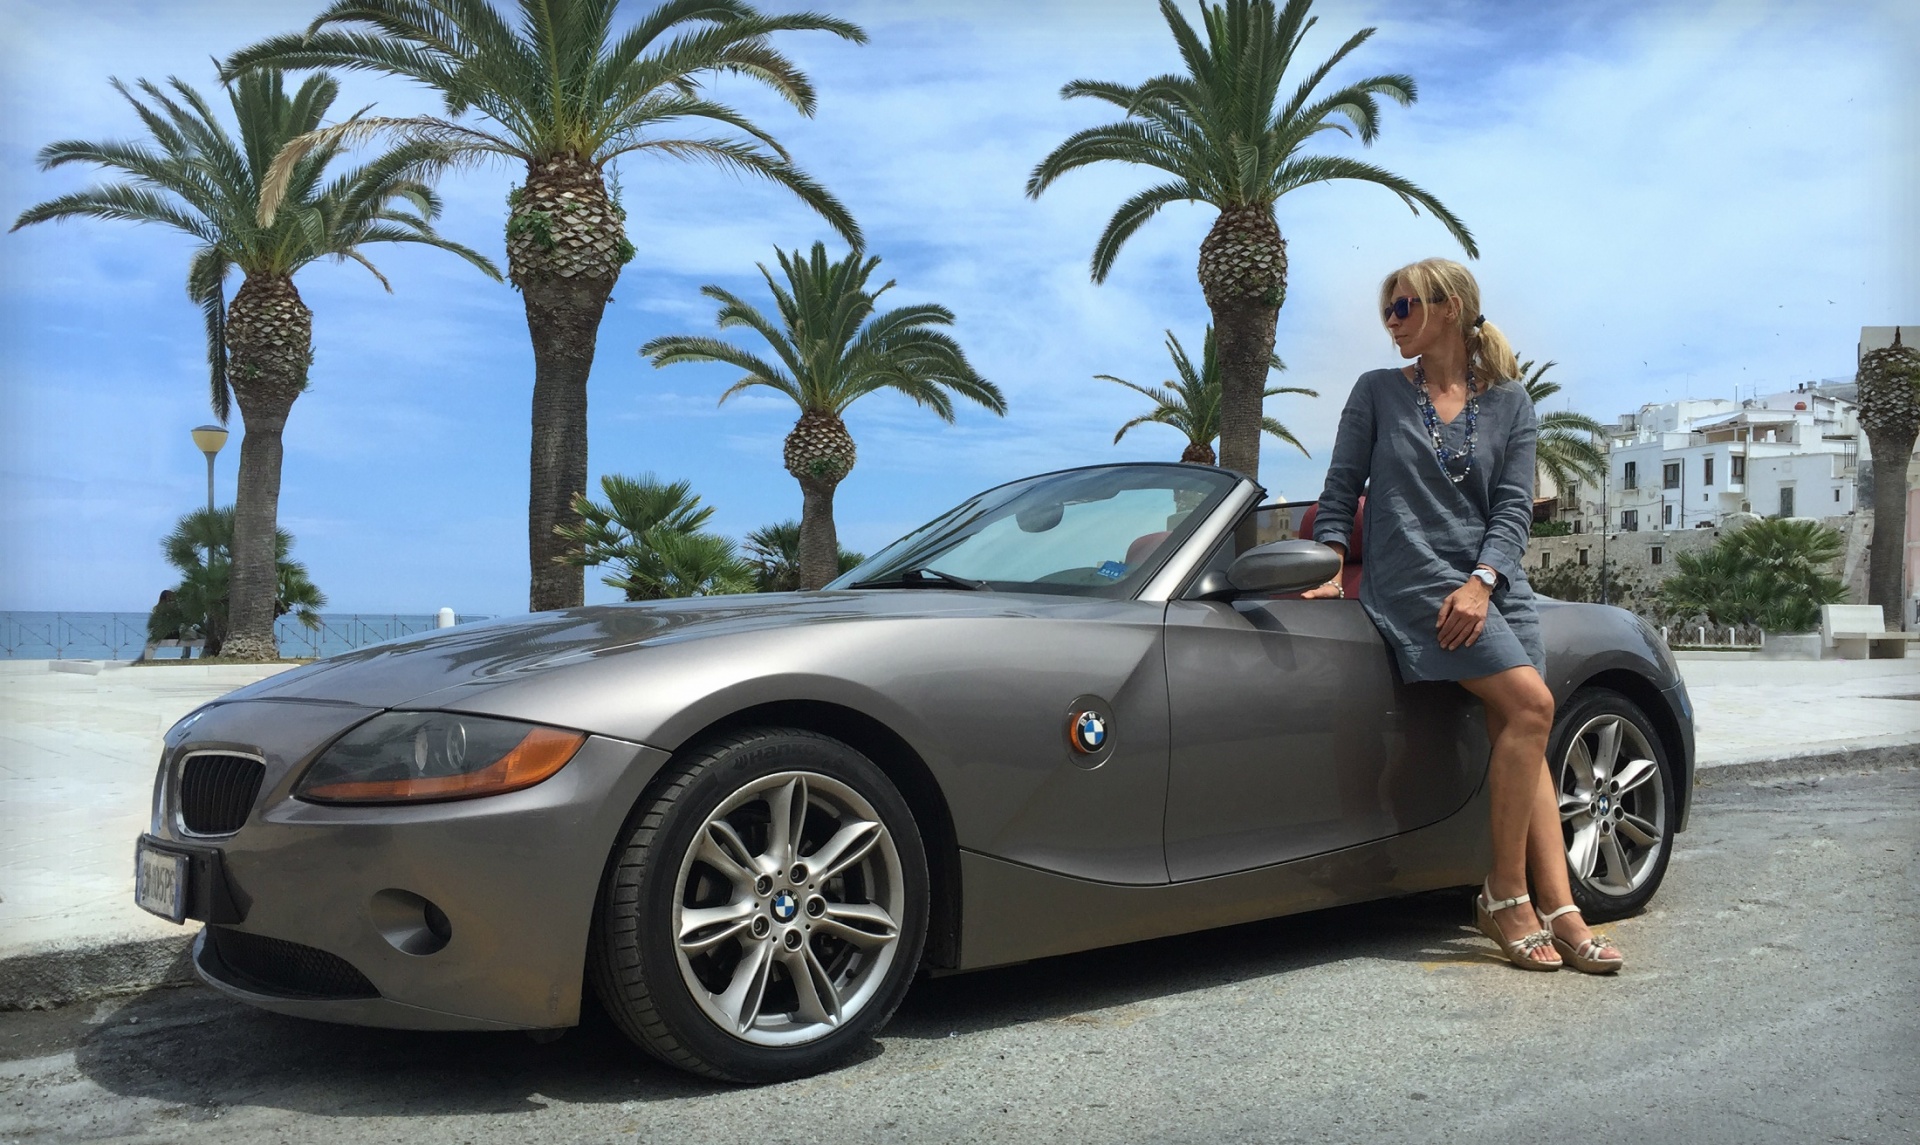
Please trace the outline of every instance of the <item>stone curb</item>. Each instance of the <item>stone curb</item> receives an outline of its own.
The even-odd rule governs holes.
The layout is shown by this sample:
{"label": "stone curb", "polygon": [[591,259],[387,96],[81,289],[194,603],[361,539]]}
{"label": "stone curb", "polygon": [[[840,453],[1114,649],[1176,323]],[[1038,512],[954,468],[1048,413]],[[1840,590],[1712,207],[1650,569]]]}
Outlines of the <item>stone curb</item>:
{"label": "stone curb", "polygon": [[49,1009],[57,1006],[162,986],[184,984],[197,980],[190,962],[190,947],[197,929],[177,935],[128,941],[63,946],[0,958],[0,1011]]}
{"label": "stone curb", "polygon": [[[163,986],[186,984],[196,980],[188,955],[195,931],[175,935],[131,941],[55,948],[0,959],[0,1011],[42,1009]],[[1705,767],[1696,771],[1696,787],[1809,777],[1822,775],[1920,767],[1920,743],[1890,745]]]}
{"label": "stone curb", "polygon": [[1695,768],[1695,788],[1735,782],[1750,782],[1807,777],[1839,773],[1851,773],[1920,767],[1920,743],[1905,743],[1793,756],[1776,759]]}

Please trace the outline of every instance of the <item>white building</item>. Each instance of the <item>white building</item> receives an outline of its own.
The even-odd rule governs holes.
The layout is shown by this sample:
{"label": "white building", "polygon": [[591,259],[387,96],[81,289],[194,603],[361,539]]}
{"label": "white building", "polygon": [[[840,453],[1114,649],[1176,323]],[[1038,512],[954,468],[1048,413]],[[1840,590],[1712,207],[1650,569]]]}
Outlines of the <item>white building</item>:
{"label": "white building", "polygon": [[1849,387],[1807,383],[1791,391],[1738,402],[1722,399],[1690,399],[1642,407],[1636,414],[1624,415],[1609,433],[1609,474],[1603,489],[1580,488],[1579,514],[1589,522],[1604,510],[1608,528],[1621,531],[1676,530],[1717,525],[1731,513],[1822,519],[1854,512],[1859,463],[1866,450]]}

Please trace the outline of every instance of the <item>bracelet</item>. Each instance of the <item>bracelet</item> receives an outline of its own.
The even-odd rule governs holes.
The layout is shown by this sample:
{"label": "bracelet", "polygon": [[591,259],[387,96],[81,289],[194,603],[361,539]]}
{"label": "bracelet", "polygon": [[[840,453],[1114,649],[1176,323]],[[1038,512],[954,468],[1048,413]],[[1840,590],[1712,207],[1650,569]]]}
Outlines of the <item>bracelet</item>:
{"label": "bracelet", "polygon": [[1332,586],[1336,588],[1338,597],[1344,599],[1345,595],[1343,580],[1336,578],[1323,583],[1323,587],[1328,586]]}

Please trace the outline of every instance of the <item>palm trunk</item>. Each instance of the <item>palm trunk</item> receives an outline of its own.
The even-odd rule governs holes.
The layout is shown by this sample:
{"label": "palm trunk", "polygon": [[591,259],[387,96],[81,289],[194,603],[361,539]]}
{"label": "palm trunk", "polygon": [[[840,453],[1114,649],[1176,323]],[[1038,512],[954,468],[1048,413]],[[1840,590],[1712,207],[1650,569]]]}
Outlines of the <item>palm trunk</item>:
{"label": "palm trunk", "polygon": [[515,195],[507,231],[510,278],[522,293],[536,363],[531,415],[529,511],[530,610],[577,607],[584,602],[584,569],[560,564],[568,544],[554,532],[556,525],[577,521],[570,502],[587,487],[587,384],[596,349],[598,329],[622,265],[631,254],[617,208],[609,200],[598,168],[576,156],[567,155],[529,164],[527,183]]}
{"label": "palm trunk", "polygon": [[837,532],[833,514],[833,501],[838,482],[801,478],[803,502],[798,560],[801,590],[820,589],[839,575]]}
{"label": "palm trunk", "polygon": [[1180,459],[1182,463],[1187,463],[1211,466],[1215,465],[1217,460],[1215,453],[1211,445],[1205,442],[1192,442],[1184,449]]}
{"label": "palm trunk", "polygon": [[1886,619],[1893,628],[1905,629],[1904,575],[1907,488],[1906,467],[1914,445],[1914,437],[1910,435],[1902,442],[1897,434],[1869,434],[1869,444],[1874,458],[1874,518],[1870,543],[1870,560],[1867,603],[1881,606]]}
{"label": "palm trunk", "polygon": [[1223,210],[1201,246],[1198,276],[1214,322],[1221,386],[1219,465],[1257,480],[1263,400],[1275,338],[1278,311],[1284,300],[1286,281],[1286,245],[1273,218],[1270,203]]}
{"label": "palm trunk", "polygon": [[228,377],[244,423],[235,506],[228,607],[228,633],[220,652],[231,659],[268,662],[279,657],[274,628],[278,588],[276,562],[277,509],[283,457],[282,435],[295,398],[304,390],[311,361],[311,313],[287,276],[250,275],[233,297],[226,319]]}
{"label": "palm trunk", "polygon": [[858,458],[855,444],[839,416],[824,410],[806,409],[783,444],[783,461],[786,469],[799,481],[804,496],[798,548],[799,588],[806,590],[821,588],[839,574],[837,532],[833,518],[833,497],[838,484],[849,474]]}

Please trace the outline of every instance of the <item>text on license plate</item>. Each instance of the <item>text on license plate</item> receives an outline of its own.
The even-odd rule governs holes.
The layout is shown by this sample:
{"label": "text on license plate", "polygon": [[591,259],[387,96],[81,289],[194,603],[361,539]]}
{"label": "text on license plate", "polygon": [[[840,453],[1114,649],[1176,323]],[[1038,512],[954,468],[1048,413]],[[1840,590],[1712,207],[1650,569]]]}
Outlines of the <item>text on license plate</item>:
{"label": "text on license plate", "polygon": [[138,848],[135,893],[137,906],[178,923],[184,920],[188,872],[188,856],[153,850],[143,844]]}

